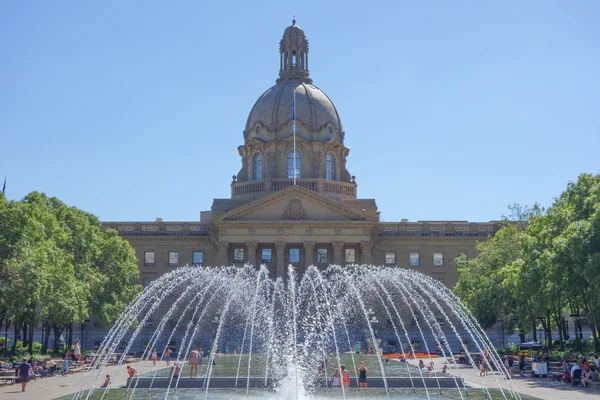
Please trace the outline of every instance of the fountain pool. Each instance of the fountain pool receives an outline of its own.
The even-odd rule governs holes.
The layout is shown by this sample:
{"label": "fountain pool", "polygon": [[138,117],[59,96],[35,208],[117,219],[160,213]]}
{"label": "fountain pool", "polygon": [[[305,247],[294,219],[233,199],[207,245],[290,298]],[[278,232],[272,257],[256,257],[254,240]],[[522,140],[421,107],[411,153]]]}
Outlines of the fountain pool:
{"label": "fountain pool", "polygon": [[[445,398],[520,399],[525,397],[516,392],[500,359],[488,337],[457,297],[440,282],[411,270],[371,266],[329,267],[325,269],[309,267],[301,277],[291,266],[285,281],[271,279],[267,267],[184,267],[163,276],[151,284],[124,312],[105,338],[93,361],[94,369],[87,373],[73,399],[150,398],[232,398],[233,393],[246,398],[375,398],[389,396],[416,399]],[[108,364],[116,362],[112,377],[134,356],[149,363],[154,352],[160,365],[165,366],[167,350],[171,351],[171,364],[178,363],[184,367],[179,377],[170,376],[170,367],[139,374],[127,380],[122,388],[100,388]],[[457,360],[475,366],[483,356],[502,373],[491,376],[499,389],[488,389],[483,381],[477,386],[464,383]],[[334,371],[349,371],[349,388],[331,388]],[[192,351],[200,351],[204,358],[194,377],[190,377],[189,356]],[[358,369],[361,362],[366,363],[369,388],[358,390],[359,383]]]}

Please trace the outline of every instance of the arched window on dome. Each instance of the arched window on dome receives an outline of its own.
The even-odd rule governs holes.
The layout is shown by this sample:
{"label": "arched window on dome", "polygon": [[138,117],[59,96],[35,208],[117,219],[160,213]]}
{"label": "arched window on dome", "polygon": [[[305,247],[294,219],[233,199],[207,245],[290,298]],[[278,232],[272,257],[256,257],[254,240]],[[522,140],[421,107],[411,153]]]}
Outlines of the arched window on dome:
{"label": "arched window on dome", "polygon": [[296,59],[297,61],[296,55],[296,51],[293,51],[292,56],[292,69],[296,69]]}
{"label": "arched window on dome", "polygon": [[254,180],[261,180],[262,178],[262,157],[261,153],[257,153],[254,158],[253,163],[254,176]]}
{"label": "arched window on dome", "polygon": [[294,178],[294,175],[298,180],[301,176],[301,156],[300,152],[296,150],[295,155],[295,167],[294,164],[294,151],[292,150],[288,152],[288,178]]}
{"label": "arched window on dome", "polygon": [[334,157],[330,154],[332,153],[328,153],[326,159],[326,179],[329,180],[334,180],[335,178],[335,162]]}

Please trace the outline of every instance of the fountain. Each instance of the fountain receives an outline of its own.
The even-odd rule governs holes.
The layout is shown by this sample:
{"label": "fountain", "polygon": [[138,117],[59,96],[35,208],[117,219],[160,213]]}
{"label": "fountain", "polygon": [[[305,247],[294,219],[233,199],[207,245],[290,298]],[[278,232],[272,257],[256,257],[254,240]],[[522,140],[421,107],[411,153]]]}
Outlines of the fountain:
{"label": "fountain", "polygon": [[[500,359],[488,337],[457,297],[440,282],[411,270],[369,266],[329,267],[323,270],[310,266],[301,278],[290,265],[286,281],[272,280],[265,265],[258,269],[247,265],[243,267],[183,267],[160,277],[131,303],[108,333],[73,399],[148,398],[284,398],[374,398],[390,396],[417,399],[443,398],[520,399]],[[111,380],[123,369],[129,353],[134,353],[149,365],[153,348],[157,351],[159,364],[165,368],[141,371],[119,388],[98,388],[105,376],[105,368],[113,362]],[[482,379],[480,385],[465,384],[457,364],[459,350],[464,350],[460,357],[474,366],[478,357],[486,352],[489,363],[503,373],[493,375],[498,389],[488,389]],[[197,377],[190,378],[188,356],[193,349],[202,349],[205,356]],[[331,375],[344,367],[351,375],[349,386],[332,387]],[[356,371],[361,360],[368,365],[368,389],[360,389]],[[167,348],[172,351],[171,364],[184,365],[181,373],[176,377],[164,359]],[[454,372],[450,374],[441,372],[441,363]],[[418,357],[429,367],[419,368]]]}

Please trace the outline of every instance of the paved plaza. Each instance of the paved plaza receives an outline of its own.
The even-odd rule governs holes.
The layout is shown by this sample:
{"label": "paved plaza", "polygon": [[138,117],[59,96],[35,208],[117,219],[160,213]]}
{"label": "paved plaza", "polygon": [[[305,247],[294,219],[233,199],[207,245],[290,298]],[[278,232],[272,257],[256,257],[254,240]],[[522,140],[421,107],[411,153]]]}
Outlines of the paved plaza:
{"label": "paved plaza", "polygon": [[[50,378],[40,379],[28,383],[26,393],[21,392],[20,384],[0,386],[0,398],[10,400],[14,399],[27,400],[49,400],[72,394],[77,391],[83,377],[84,372],[78,372],[64,377],[58,376]],[[553,381],[546,378],[524,378],[517,376],[513,380],[516,390],[521,393],[546,400],[561,400],[598,399],[600,395],[600,389],[595,385],[591,388],[574,388],[569,384]],[[490,374],[485,377],[479,377],[478,370],[462,366],[457,369],[448,371],[461,377],[467,382],[473,385],[484,385],[491,388],[498,388],[503,383],[499,373]],[[129,364],[141,374],[150,372],[165,367],[164,362],[160,362],[153,369],[151,361],[141,361]],[[117,377],[113,382],[113,387],[124,387],[127,377],[127,372],[124,365],[119,370]],[[105,369],[105,374],[112,374],[115,367],[111,366]],[[443,365],[442,359],[434,359],[436,365]],[[98,387],[102,381],[99,379]],[[410,362],[415,365],[415,361]]]}

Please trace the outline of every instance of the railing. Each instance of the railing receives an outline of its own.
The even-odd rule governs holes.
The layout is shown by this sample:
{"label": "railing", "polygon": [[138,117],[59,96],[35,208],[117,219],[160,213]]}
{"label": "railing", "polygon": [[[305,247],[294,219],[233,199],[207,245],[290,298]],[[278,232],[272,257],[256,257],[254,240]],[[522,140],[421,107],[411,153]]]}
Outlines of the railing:
{"label": "railing", "polygon": [[159,222],[108,222],[102,223],[102,230],[111,229],[117,230],[121,236],[168,236],[172,235],[183,236],[207,236],[208,226],[204,224],[187,222],[180,222],[174,223],[173,222]]}
{"label": "railing", "polygon": [[479,236],[483,237],[494,234],[499,228],[498,224],[493,222],[487,223],[466,223],[462,222],[454,223],[450,221],[446,223],[435,222],[437,223],[417,222],[384,222],[380,223],[380,236],[472,236]]}
{"label": "railing", "polygon": [[[319,193],[334,195],[338,197],[351,198],[356,198],[356,183],[335,181],[318,178],[314,179],[297,179],[296,184],[308,190]],[[232,198],[250,196],[254,194],[261,193],[265,194],[282,190],[293,186],[293,179],[269,179],[257,181],[242,182],[232,183],[232,188],[231,190]]]}

